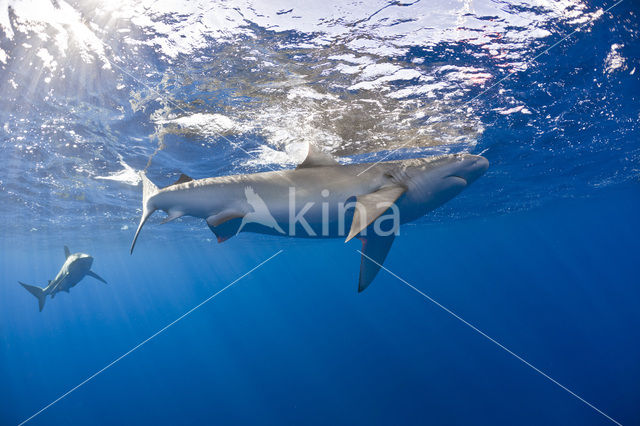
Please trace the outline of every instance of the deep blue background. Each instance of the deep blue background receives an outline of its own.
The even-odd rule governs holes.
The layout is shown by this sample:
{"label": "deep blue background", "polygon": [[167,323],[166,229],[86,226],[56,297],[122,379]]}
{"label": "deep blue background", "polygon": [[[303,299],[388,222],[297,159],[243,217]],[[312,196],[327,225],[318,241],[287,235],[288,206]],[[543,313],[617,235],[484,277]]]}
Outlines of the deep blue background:
{"label": "deep blue background", "polygon": [[[357,294],[358,242],[296,240],[244,234],[218,245],[202,221],[186,219],[160,227],[157,213],[143,231],[133,256],[127,254],[140,206],[140,187],[93,178],[122,171],[123,161],[137,170],[143,169],[156,149],[154,116],[163,103],[147,93],[146,85],[157,87],[178,103],[195,101],[191,112],[221,112],[221,105],[243,102],[242,97],[209,88],[209,77],[229,72],[229,88],[267,78],[262,72],[232,67],[236,46],[266,46],[280,56],[279,46],[305,34],[254,29],[261,37],[241,39],[225,53],[214,40],[203,49],[169,63],[149,46],[134,51],[117,33],[106,39],[129,75],[85,64],[71,55],[55,74],[67,76],[47,84],[33,68],[22,43],[51,43],[22,32],[0,44],[12,57],[0,79],[0,122],[11,124],[0,132],[0,425],[16,425],[279,250],[283,253],[34,419],[32,425],[213,424],[262,424],[607,425],[611,422],[385,272],[362,294]],[[516,60],[536,57],[523,72],[515,72],[489,55],[484,47],[460,41],[413,47],[404,57],[380,58],[428,73],[442,65],[479,68],[493,77],[464,95],[485,129],[472,151],[490,159],[490,171],[460,196],[418,222],[403,227],[384,265],[626,426],[640,424],[640,290],[638,245],[640,201],[640,25],[637,1],[627,0],[546,53],[536,56],[578,28],[570,19],[544,21],[551,35],[524,45]],[[246,153],[266,143],[258,132],[221,139],[166,135],[166,148],[153,157],[148,173],[157,185],[166,185],[183,172],[198,178],[251,171]],[[67,293],[48,300],[41,314],[34,299],[16,281],[43,286],[63,263],[63,245],[95,256],[94,270],[110,282],[107,286],[89,277]],[[298,59],[297,66],[312,66],[333,52],[329,48]],[[605,62],[615,45],[624,64],[613,71]],[[332,93],[333,75],[311,84]],[[614,1],[587,2],[587,12],[611,6]],[[514,106],[526,107],[531,113],[501,114]],[[129,104],[138,96],[148,97],[136,111]],[[389,158],[404,158],[413,154],[402,149]],[[450,144],[437,149],[465,150],[469,147]],[[92,19],[107,27],[109,15]],[[475,99],[484,90],[508,75],[493,89]],[[5,83],[12,79],[20,84],[17,91]],[[158,85],[166,75],[176,84]],[[91,3],[81,5],[91,19]],[[396,88],[417,83],[397,81]],[[128,90],[114,89],[121,81]]]}
{"label": "deep blue background", "polygon": [[[94,269],[109,281],[108,287],[88,277],[68,295],[60,294],[39,313],[35,299],[16,284],[17,279],[35,284],[53,275],[64,257],[61,245],[36,250],[37,239],[3,249],[0,295],[0,381],[3,393],[0,424],[17,424],[278,250],[285,252],[33,420],[31,424],[354,424],[461,424],[609,424],[606,419],[383,271],[366,292],[357,295],[358,243],[346,244],[338,240],[315,242],[243,235],[222,243],[198,245],[184,238],[172,245],[156,246],[143,238],[134,256],[128,257],[128,232],[116,237],[97,234],[93,245],[71,248],[95,254]],[[640,193],[636,184],[623,190],[605,191],[587,200],[563,200],[532,211],[480,219],[405,226],[386,263],[387,267],[624,424],[640,424],[640,296],[637,247]],[[144,231],[150,233],[163,230],[152,226]]]}

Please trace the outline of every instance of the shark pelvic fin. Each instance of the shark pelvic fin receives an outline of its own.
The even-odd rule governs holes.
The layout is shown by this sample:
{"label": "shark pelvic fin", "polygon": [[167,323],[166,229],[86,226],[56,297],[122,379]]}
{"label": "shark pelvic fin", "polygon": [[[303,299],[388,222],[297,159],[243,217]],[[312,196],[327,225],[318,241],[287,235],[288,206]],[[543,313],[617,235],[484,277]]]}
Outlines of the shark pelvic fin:
{"label": "shark pelvic fin", "polygon": [[357,196],[357,200],[352,223],[349,234],[344,242],[347,242],[357,235],[379,217],[394,204],[397,199],[406,191],[406,188],[397,185],[384,187],[374,192]]}
{"label": "shark pelvic fin", "polygon": [[187,175],[183,173],[180,174],[179,178],[172,184],[168,186],[172,186],[188,182],[193,181],[194,179]]}
{"label": "shark pelvic fin", "polygon": [[65,245],[64,247],[65,257],[68,258],[71,254],[69,248]]}
{"label": "shark pelvic fin", "polygon": [[142,182],[143,187],[142,206],[142,214],[141,219],[133,239],[130,251],[131,254],[135,246],[136,241],[141,230],[143,226],[150,216],[156,209],[152,204],[150,200],[153,196],[159,192],[159,188],[148,179],[143,171],[141,171],[140,175]]}
{"label": "shark pelvic fin", "polygon": [[362,251],[360,271],[358,289],[358,293],[366,289],[376,276],[385,260],[395,238],[394,234],[386,236],[379,236],[373,233],[366,237],[361,237],[362,243]]}
{"label": "shark pelvic fin", "polygon": [[107,284],[106,280],[105,280],[93,271],[88,271],[86,275],[90,276],[106,284]]}
{"label": "shark pelvic fin", "polygon": [[308,153],[305,159],[302,163],[298,165],[296,169],[308,168],[312,167],[333,166],[340,165],[340,163],[332,156],[320,150],[312,144],[308,144]]}
{"label": "shark pelvic fin", "polygon": [[[216,220],[215,217],[220,215],[211,216],[207,219],[207,223],[210,229],[216,236],[218,243],[222,243],[237,234],[242,224],[242,219],[243,215],[238,215],[230,214]],[[215,222],[218,225],[214,225]]]}
{"label": "shark pelvic fin", "polygon": [[245,217],[245,213],[240,212],[236,210],[225,210],[217,214],[210,216],[206,219],[208,225],[210,226],[217,227],[224,223],[233,219]]}

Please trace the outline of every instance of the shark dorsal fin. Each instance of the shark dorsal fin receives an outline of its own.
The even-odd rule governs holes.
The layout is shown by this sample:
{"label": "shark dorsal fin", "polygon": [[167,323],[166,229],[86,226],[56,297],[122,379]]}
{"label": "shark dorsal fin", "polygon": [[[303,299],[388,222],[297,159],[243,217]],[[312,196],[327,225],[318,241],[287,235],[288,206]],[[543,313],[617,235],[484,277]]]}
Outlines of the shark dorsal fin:
{"label": "shark dorsal fin", "polygon": [[329,154],[325,153],[314,146],[314,145],[310,144],[308,146],[308,152],[307,156],[303,162],[298,165],[296,169],[309,168],[313,167],[332,166],[341,164],[333,157]]}
{"label": "shark dorsal fin", "polygon": [[181,174],[177,180],[173,183],[170,185],[166,187],[168,187],[184,183],[189,182],[194,180],[194,179],[187,175],[183,173],[181,173]]}
{"label": "shark dorsal fin", "polygon": [[71,254],[69,248],[66,246],[64,246],[65,257],[68,258]]}
{"label": "shark dorsal fin", "polygon": [[394,204],[397,199],[406,191],[405,187],[398,185],[393,185],[378,189],[378,190],[370,193],[357,196],[357,201],[352,223],[349,234],[345,242],[357,235],[379,217]]}

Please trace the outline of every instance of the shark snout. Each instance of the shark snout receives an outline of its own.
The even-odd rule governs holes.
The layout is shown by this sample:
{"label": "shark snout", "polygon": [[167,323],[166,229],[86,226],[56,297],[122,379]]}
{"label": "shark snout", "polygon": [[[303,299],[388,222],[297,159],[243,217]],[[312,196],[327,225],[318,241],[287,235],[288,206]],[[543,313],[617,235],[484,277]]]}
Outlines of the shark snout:
{"label": "shark snout", "polygon": [[484,174],[489,167],[489,161],[485,157],[476,155],[468,155],[464,161],[470,163],[465,169],[467,177],[465,178],[469,184]]}
{"label": "shark snout", "polygon": [[84,265],[89,268],[92,266],[93,260],[94,260],[92,256],[85,254],[81,253],[77,255],[76,261],[79,265],[80,264]]}
{"label": "shark snout", "polygon": [[464,180],[464,185],[469,185],[485,173],[489,166],[489,162],[485,157],[476,155],[466,154],[456,160],[451,165],[449,173],[446,177],[451,177]]}

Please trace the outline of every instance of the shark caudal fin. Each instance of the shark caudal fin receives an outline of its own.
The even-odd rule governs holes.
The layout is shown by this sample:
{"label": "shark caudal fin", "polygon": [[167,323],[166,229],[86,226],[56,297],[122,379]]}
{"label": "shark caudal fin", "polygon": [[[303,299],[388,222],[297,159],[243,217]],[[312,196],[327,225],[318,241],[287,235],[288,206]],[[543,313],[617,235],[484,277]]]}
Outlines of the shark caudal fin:
{"label": "shark caudal fin", "polygon": [[150,198],[159,192],[159,188],[148,179],[143,171],[141,171],[140,176],[142,180],[143,189],[142,210],[142,214],[140,222],[132,242],[130,253],[132,253],[137,239],[140,232],[143,226],[152,213],[157,209],[150,204]]}
{"label": "shark caudal fin", "polygon": [[26,284],[25,284],[21,282],[18,283],[22,286],[33,295],[38,299],[39,307],[39,308],[40,313],[43,309],[45,304],[46,298],[46,294],[43,289],[39,287]]}

